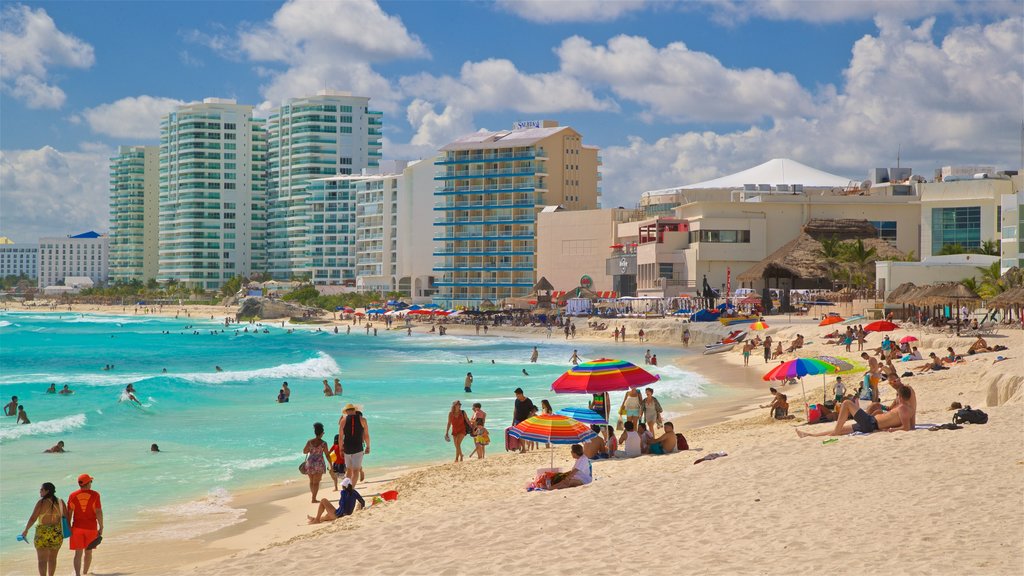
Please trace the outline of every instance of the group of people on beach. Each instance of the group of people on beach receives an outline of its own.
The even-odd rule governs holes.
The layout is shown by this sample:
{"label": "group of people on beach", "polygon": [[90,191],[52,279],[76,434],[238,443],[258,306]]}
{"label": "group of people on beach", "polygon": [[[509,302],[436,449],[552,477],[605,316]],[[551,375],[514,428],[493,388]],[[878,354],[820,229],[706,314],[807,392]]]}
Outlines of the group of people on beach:
{"label": "group of people on beach", "polygon": [[[316,515],[307,517],[310,524],[331,521],[352,514],[358,502],[360,510],[366,504],[356,489],[357,484],[365,478],[363,470],[363,456],[370,454],[370,432],[365,416],[354,404],[348,403],[342,410],[338,425],[338,433],[334,438],[334,444],[330,447],[323,439],[325,432],[324,425],[319,422],[313,423],[314,437],[307,441],[303,449],[304,459],[299,471],[308,477],[312,503],[319,505]],[[330,475],[334,483],[334,490],[340,490],[339,506],[335,507],[328,498],[317,499],[322,478],[325,473]]]}

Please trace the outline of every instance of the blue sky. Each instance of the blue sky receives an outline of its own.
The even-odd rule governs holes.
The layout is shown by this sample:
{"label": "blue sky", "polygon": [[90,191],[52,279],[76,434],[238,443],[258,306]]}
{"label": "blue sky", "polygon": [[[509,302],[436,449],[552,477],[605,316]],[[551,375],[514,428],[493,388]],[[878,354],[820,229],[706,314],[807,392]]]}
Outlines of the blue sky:
{"label": "blue sky", "polygon": [[870,167],[889,165],[902,145],[904,163],[926,176],[945,163],[981,163],[1018,168],[1022,115],[1022,5],[1020,1],[943,2],[928,0],[832,2],[797,0],[675,2],[671,1],[550,1],[400,2],[292,0],[288,2],[80,2],[4,3],[0,34],[0,234],[21,240],[106,226],[107,160],[118,144],[156,143],[158,119],[176,104],[212,96],[233,98],[268,110],[284,98],[304,95],[324,86],[370,96],[374,107],[385,111],[385,158],[421,158],[456,136],[481,128],[505,128],[518,119],[552,118],[580,129],[586,142],[602,147],[605,205],[633,205],[644,190],[696,182],[782,156],[860,180]]}

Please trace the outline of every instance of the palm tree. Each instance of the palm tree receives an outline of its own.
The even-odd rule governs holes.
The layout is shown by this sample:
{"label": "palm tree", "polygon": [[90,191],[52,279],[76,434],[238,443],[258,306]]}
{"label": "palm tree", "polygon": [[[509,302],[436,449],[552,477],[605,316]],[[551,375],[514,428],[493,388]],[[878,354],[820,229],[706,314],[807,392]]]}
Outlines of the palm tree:
{"label": "palm tree", "polygon": [[987,299],[995,296],[1007,289],[1001,281],[1000,267],[1000,263],[997,261],[986,267],[977,267],[981,275],[981,281],[978,285],[978,289],[975,290],[978,294]]}
{"label": "palm tree", "polygon": [[1000,246],[998,242],[994,240],[985,240],[977,250],[978,254],[1000,256]]}
{"label": "palm tree", "polygon": [[976,278],[972,277],[963,278],[960,283],[968,289],[977,293],[979,292],[980,286]]}
{"label": "palm tree", "polygon": [[832,235],[831,238],[826,238],[820,241],[821,246],[818,250],[818,255],[822,257],[827,265],[828,273],[830,281],[835,282],[837,275],[836,265],[842,254],[843,244],[836,235]]}
{"label": "palm tree", "polygon": [[871,265],[877,258],[877,249],[873,247],[867,248],[861,238],[855,241],[846,245],[846,258],[855,268],[860,274],[858,280],[863,280],[865,283],[872,282],[874,275],[873,271],[869,269]]}

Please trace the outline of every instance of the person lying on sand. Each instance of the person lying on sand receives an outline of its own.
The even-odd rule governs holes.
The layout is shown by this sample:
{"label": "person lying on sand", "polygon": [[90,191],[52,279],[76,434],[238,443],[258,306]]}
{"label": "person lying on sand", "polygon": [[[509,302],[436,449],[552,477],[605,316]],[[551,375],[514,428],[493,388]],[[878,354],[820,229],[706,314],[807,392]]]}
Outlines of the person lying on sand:
{"label": "person lying on sand", "polygon": [[[852,400],[847,400],[841,405],[835,427],[831,430],[818,433],[809,433],[798,429],[797,433],[800,438],[809,437],[834,436],[848,435],[855,432],[870,433],[881,430],[893,431],[898,430],[908,431],[913,429],[914,415],[911,411],[909,402],[902,402],[892,411],[873,416],[862,409]],[[902,386],[898,393],[901,399],[906,401],[910,399],[912,392],[908,387]],[[851,415],[855,423],[848,423]]]}
{"label": "person lying on sand", "polygon": [[326,498],[320,500],[318,511],[316,517],[311,516],[307,516],[308,524],[317,524],[323,522],[330,522],[342,517],[350,515],[354,512],[357,501],[361,510],[365,507],[365,502],[361,496],[352,485],[351,479],[346,478],[341,481],[341,490],[339,500],[339,505],[336,509]]}

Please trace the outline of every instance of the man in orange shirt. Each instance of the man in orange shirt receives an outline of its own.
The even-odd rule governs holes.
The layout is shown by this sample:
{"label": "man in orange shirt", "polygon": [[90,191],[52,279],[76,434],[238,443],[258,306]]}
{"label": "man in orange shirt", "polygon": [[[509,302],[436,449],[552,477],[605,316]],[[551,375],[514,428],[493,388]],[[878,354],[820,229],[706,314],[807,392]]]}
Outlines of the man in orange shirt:
{"label": "man in orange shirt", "polygon": [[[67,502],[71,518],[71,531],[70,548],[75,551],[74,561],[75,575],[80,576],[84,573],[89,573],[92,560],[93,548],[99,544],[103,530],[103,516],[101,507],[100,494],[92,489],[92,483],[94,478],[87,474],[81,474],[78,478],[79,489],[70,495]],[[84,567],[81,565],[84,551]]]}

